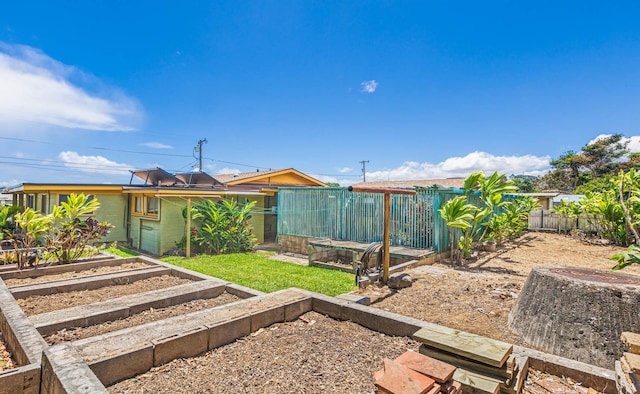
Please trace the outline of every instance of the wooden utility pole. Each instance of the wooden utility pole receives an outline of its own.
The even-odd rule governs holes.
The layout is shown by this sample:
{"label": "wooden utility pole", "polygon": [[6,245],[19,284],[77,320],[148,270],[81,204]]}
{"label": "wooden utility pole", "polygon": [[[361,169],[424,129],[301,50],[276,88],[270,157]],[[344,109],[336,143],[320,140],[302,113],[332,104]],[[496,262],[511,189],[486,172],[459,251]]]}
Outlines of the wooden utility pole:
{"label": "wooden utility pole", "polygon": [[208,142],[206,138],[198,141],[198,145],[195,149],[199,152],[199,172],[205,172],[203,171],[202,160],[202,147],[203,143],[207,143]]}
{"label": "wooden utility pole", "polygon": [[363,160],[359,162],[363,165],[362,166],[363,182],[366,182],[366,163],[370,162],[368,161],[370,160]]}
{"label": "wooden utility pole", "polygon": [[416,194],[416,190],[385,188],[361,187],[355,188],[349,185],[348,190],[355,192],[382,193],[384,194],[384,209],[383,218],[384,222],[383,233],[383,269],[382,282],[386,284],[389,276],[390,256],[390,224],[391,194]]}

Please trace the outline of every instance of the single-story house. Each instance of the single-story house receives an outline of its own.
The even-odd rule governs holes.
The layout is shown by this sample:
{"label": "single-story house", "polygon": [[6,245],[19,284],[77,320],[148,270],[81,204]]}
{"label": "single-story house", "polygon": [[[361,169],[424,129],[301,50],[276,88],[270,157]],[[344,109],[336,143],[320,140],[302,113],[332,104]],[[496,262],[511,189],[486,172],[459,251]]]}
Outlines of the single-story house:
{"label": "single-story house", "polygon": [[326,184],[292,168],[286,169],[230,174],[212,175],[202,172],[172,174],[160,168],[134,171],[129,184],[114,185],[94,184],[62,184],[26,183],[5,189],[3,193],[12,195],[13,204],[38,210],[45,214],[50,213],[54,206],[64,201],[72,193],[81,193],[93,195],[101,204],[95,215],[96,220],[106,221],[115,226],[104,242],[117,241],[156,255],[160,255],[176,247],[186,234],[186,225],[182,212],[188,201],[196,205],[200,199],[222,198],[245,202],[256,201],[250,222],[259,243],[274,242],[277,234],[277,195],[279,187],[327,186]]}
{"label": "single-story house", "polygon": [[529,193],[513,193],[521,196],[528,196],[533,198],[537,200],[540,205],[540,209],[544,210],[548,210],[552,209],[554,205],[554,201],[555,197],[559,195],[559,192],[533,192]]}

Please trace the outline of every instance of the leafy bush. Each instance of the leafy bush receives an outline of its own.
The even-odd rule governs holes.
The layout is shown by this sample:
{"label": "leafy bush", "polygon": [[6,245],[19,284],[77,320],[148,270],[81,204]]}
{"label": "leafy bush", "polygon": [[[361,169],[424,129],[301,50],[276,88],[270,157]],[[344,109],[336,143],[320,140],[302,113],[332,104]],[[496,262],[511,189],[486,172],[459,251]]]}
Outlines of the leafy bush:
{"label": "leafy bush", "polygon": [[202,251],[209,254],[239,253],[253,250],[257,240],[249,223],[251,209],[255,206],[256,202],[254,201],[241,206],[234,200],[219,199],[221,200],[206,200],[202,203],[192,208],[192,218],[199,226],[191,230],[192,238]]}
{"label": "leafy bush", "polygon": [[83,220],[80,217],[93,213],[98,209],[100,205],[98,201],[84,194],[71,194],[66,201],[55,207],[51,215],[54,221],[54,227],[47,242],[49,251],[59,262],[64,264],[71,263],[87,255],[92,244],[109,233],[113,226],[106,222],[101,223],[90,217]]}

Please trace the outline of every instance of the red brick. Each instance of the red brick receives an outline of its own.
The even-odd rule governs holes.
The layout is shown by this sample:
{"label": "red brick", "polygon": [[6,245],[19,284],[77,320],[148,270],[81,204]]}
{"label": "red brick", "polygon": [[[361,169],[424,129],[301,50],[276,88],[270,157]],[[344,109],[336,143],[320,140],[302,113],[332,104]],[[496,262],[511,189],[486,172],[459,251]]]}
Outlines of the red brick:
{"label": "red brick", "polygon": [[384,359],[384,373],[375,382],[376,387],[378,388],[380,393],[399,394],[426,394],[434,386],[435,381],[428,377],[403,366],[392,360]]}
{"label": "red brick", "polygon": [[444,383],[451,379],[456,369],[456,367],[452,365],[416,352],[411,351],[407,351],[394,360],[402,365],[422,374],[429,376],[439,383]]}
{"label": "red brick", "polygon": [[441,385],[440,385],[436,383],[426,394],[436,394],[440,393],[441,389]]}
{"label": "red brick", "polygon": [[462,391],[462,384],[459,382],[452,380],[450,380],[442,385],[442,393],[453,394],[461,393]]}

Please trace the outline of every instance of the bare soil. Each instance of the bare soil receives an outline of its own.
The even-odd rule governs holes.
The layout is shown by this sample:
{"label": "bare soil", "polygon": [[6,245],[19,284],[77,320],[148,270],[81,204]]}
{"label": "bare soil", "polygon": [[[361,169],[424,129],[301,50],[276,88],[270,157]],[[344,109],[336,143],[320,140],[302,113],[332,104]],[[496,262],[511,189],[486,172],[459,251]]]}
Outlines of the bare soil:
{"label": "bare soil", "polygon": [[2,333],[0,331],[0,373],[18,367],[18,366],[11,354],[6,347]]}
{"label": "bare soil", "polygon": [[[372,297],[373,302],[371,306],[453,328],[520,345],[530,347],[522,338],[508,330],[507,323],[508,316],[532,268],[538,265],[558,265],[590,268],[607,271],[616,264],[608,257],[627,249],[617,246],[592,244],[583,239],[555,233],[530,232],[495,252],[483,252],[476,261],[457,264],[445,260],[429,266],[424,266],[408,271],[414,280],[412,287],[396,291],[383,287],[372,286],[360,292]],[[640,275],[640,266],[625,267],[623,273]]]}
{"label": "bare soil", "polygon": [[296,321],[272,325],[237,341],[192,358],[175,360],[137,376],[108,387],[110,393],[316,393],[374,393],[373,373],[382,368],[384,358],[395,358],[407,350],[417,351],[420,344],[406,337],[392,337],[372,331],[354,323],[337,321],[314,312],[309,312]]}
{"label": "bare soil", "polygon": [[98,302],[133,294],[171,287],[192,282],[191,280],[169,275],[164,275],[130,283],[110,286],[92,290],[74,291],[41,296],[33,296],[17,300],[18,304],[27,315],[32,315]]}
{"label": "bare soil", "polygon": [[85,270],[65,272],[65,273],[46,275],[30,278],[17,278],[4,280],[5,284],[9,287],[21,285],[31,284],[76,278],[77,278],[95,275],[111,273],[127,270],[141,268],[150,267],[150,265],[145,263],[138,262],[134,263],[127,263],[116,266],[109,266],[97,267]]}
{"label": "bare soil", "polygon": [[44,338],[49,345],[53,345],[67,341],[72,341],[99,335],[110,332],[172,317],[186,314],[226,304],[240,300],[240,298],[226,292],[217,297],[209,299],[200,299],[168,307],[156,309],[152,308],[125,318],[86,327],[80,327],[62,330]]}

